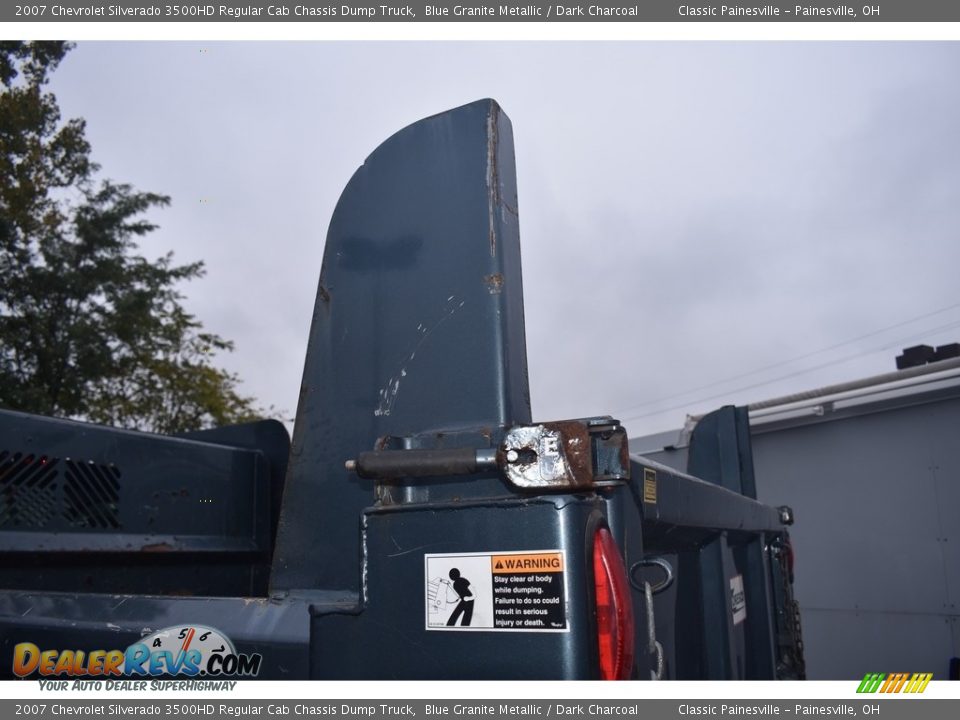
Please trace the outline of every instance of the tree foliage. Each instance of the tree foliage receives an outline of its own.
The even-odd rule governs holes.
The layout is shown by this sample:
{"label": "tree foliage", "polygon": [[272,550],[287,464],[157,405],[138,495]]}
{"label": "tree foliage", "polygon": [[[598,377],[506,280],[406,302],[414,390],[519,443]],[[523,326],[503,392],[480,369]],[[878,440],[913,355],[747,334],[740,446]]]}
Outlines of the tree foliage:
{"label": "tree foliage", "polygon": [[174,264],[171,253],[152,261],[138,254],[137,240],[156,228],[144,215],[169,204],[170,198],[99,178],[99,167],[92,161],[83,119],[62,120],[55,96],[46,87],[48,78],[71,47],[67,43],[1,41],[0,46],[0,346],[0,405],[14,409],[168,433],[251,420],[261,414],[250,399],[239,394],[237,377],[211,364],[218,351],[232,351],[232,343],[203,330],[201,323],[182,307],[178,284],[203,276],[203,263]]}

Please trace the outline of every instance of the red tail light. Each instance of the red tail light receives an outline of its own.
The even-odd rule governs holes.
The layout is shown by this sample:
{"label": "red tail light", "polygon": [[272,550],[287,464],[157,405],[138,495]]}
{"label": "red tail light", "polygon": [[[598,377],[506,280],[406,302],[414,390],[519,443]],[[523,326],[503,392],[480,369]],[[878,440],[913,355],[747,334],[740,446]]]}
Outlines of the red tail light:
{"label": "red tail light", "polygon": [[599,527],[594,536],[593,559],[599,651],[601,678],[605,680],[630,679],[634,656],[634,623],[629,585],[624,564],[610,531],[605,527]]}

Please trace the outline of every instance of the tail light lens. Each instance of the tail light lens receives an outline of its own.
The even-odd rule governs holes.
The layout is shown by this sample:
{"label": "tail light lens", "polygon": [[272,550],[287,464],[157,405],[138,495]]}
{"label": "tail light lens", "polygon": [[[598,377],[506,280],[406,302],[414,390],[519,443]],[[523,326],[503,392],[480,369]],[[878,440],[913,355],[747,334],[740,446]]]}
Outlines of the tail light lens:
{"label": "tail light lens", "polygon": [[607,527],[599,527],[595,533],[593,551],[593,563],[601,679],[607,680],[630,679],[634,656],[634,623],[629,585],[624,564],[612,535]]}

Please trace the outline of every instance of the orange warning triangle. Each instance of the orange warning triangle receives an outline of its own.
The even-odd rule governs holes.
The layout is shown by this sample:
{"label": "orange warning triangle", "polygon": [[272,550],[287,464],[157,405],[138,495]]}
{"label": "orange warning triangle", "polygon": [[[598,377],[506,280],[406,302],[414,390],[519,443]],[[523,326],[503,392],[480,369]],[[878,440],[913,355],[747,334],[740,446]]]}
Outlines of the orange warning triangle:
{"label": "orange warning triangle", "polygon": [[503,565],[501,561],[497,561],[496,566],[495,564],[495,569],[502,569],[503,567]]}

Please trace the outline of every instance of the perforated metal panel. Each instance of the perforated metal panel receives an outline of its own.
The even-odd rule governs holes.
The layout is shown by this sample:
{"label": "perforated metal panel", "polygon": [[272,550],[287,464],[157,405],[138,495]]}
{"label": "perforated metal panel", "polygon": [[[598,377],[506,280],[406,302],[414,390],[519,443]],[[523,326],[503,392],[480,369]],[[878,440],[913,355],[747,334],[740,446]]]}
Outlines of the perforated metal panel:
{"label": "perforated metal panel", "polygon": [[0,450],[0,529],[29,528],[43,528],[55,517],[60,505],[58,495],[57,473],[58,459]]}
{"label": "perforated metal panel", "polygon": [[43,529],[50,530],[103,529],[117,529],[121,528],[120,513],[120,470],[114,465],[98,464],[92,461],[36,455],[18,451],[0,450],[0,529]]}
{"label": "perforated metal panel", "polygon": [[72,527],[84,527],[108,529],[120,527],[119,513],[120,491],[120,471],[114,465],[99,465],[91,461],[80,461],[66,460],[65,466],[63,490],[64,502],[64,518]]}

